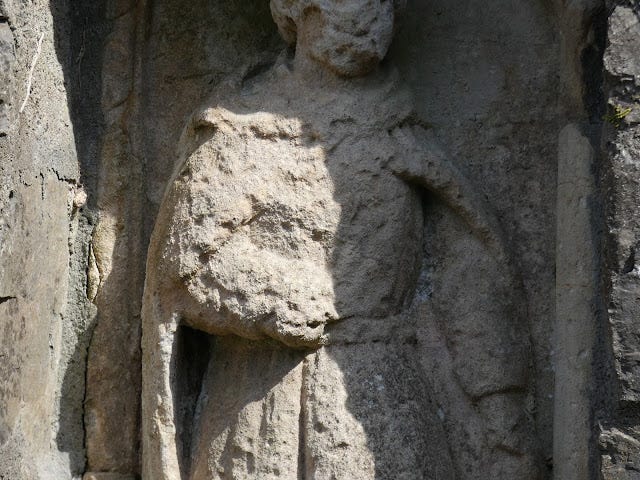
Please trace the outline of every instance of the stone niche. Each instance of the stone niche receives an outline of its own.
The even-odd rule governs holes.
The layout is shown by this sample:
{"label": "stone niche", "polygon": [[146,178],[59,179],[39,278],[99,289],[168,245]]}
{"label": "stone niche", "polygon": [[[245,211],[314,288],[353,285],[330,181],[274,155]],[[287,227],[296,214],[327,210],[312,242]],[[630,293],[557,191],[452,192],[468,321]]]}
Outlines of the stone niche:
{"label": "stone niche", "polygon": [[2,325],[0,377],[0,478],[112,480],[317,479],[524,479],[539,480],[633,479],[640,468],[636,323],[638,276],[635,257],[637,241],[640,26],[636,2],[471,0],[170,0],[34,1],[34,11],[15,1],[0,4],[0,107],[0,321]]}

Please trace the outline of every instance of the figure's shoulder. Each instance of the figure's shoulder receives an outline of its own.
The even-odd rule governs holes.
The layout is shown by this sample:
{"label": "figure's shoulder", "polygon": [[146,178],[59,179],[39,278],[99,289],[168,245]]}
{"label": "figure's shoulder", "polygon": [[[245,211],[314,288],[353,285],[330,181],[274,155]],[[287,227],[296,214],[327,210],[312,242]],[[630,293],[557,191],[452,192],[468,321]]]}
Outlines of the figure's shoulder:
{"label": "figure's shoulder", "polygon": [[194,130],[207,129],[214,135],[218,133],[224,136],[236,135],[244,137],[255,137],[259,139],[295,138],[303,134],[303,123],[296,118],[282,113],[252,109],[248,109],[243,105],[234,106],[227,104],[226,106],[218,105],[204,107],[195,112],[190,122]]}
{"label": "figure's shoulder", "polygon": [[278,67],[273,65],[264,73],[249,82],[243,82],[242,78],[219,85],[195,112],[190,116],[187,129],[194,131],[203,130],[212,135],[218,134],[226,136],[232,135],[265,139],[284,138],[296,138],[303,135],[304,125],[292,104],[286,76],[273,71]]}

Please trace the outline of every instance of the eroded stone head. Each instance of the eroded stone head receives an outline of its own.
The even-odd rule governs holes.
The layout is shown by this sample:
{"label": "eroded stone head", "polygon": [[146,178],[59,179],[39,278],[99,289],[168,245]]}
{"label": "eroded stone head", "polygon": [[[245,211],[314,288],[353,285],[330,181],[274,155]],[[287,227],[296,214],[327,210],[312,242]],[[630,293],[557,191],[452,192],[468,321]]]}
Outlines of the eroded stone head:
{"label": "eroded stone head", "polygon": [[323,65],[341,76],[351,77],[364,75],[371,71],[385,56],[392,40],[396,14],[404,7],[405,0],[271,0],[270,4],[273,17],[283,38],[290,44],[296,44],[296,55],[303,55]]}

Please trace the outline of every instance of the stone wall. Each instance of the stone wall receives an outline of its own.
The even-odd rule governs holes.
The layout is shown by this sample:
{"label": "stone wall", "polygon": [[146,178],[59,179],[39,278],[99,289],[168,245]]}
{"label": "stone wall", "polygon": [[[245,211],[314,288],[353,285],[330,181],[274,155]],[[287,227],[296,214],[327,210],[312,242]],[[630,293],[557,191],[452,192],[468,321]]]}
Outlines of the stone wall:
{"label": "stone wall", "polygon": [[[69,66],[88,72],[92,61],[82,58],[92,44],[87,15],[72,28],[71,13],[63,2],[21,2],[9,0],[0,2],[0,182],[0,319],[2,334],[0,338],[0,477],[8,479],[37,478],[56,479],[78,477],[84,470],[84,430],[82,424],[86,352],[95,310],[86,299],[86,262],[93,219],[87,196],[96,186],[89,180],[96,163],[95,151],[90,152],[95,130],[89,134],[96,111],[87,117],[87,124],[78,128],[79,95],[91,94],[91,87],[81,87],[79,75],[69,74]],[[83,51],[70,46],[82,36]],[[74,29],[84,21],[85,34]]]}
{"label": "stone wall", "polygon": [[[0,330],[0,479],[63,479],[87,474],[87,479],[136,478],[140,475],[141,309],[147,248],[163,195],[177,166],[176,147],[187,119],[210,93],[241,78],[253,78],[270,67],[286,47],[271,18],[267,1],[169,0],[34,1],[0,0]],[[538,0],[534,2],[409,0],[386,61],[395,64],[411,93],[418,122],[426,127],[456,166],[475,185],[500,222],[522,283],[532,355],[527,414],[533,422],[544,479],[632,479],[640,459],[638,422],[637,311],[637,177],[640,59],[638,2]],[[435,206],[428,224],[445,237],[456,233]]]}
{"label": "stone wall", "polygon": [[600,348],[602,361],[600,365],[598,418],[597,431],[602,457],[602,475],[605,480],[636,478],[640,463],[640,419],[639,415],[640,397],[638,350],[640,346],[638,335],[638,292],[640,287],[637,262],[640,221],[637,205],[640,200],[640,173],[638,169],[640,108],[640,3],[634,2],[611,2],[608,23],[608,44],[604,55],[606,110],[603,134],[603,194],[606,207],[606,226],[608,235],[605,246],[605,283],[608,321],[601,330]]}

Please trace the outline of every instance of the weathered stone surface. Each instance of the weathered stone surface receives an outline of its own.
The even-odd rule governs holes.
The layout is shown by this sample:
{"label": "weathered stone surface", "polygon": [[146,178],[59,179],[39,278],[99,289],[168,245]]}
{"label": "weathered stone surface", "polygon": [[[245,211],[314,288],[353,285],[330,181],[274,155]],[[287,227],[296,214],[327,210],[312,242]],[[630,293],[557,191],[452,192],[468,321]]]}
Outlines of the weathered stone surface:
{"label": "weathered stone surface", "polygon": [[303,352],[287,351],[268,345],[243,341],[232,336],[216,339],[212,346],[213,352],[211,364],[206,373],[203,382],[200,424],[193,427],[190,453],[185,452],[182,468],[184,478],[297,478],[299,459],[298,451],[301,444],[300,420],[301,410],[301,389],[303,374]]}
{"label": "weathered stone surface", "polygon": [[[264,457],[283,458],[284,477],[350,478],[475,477],[536,478],[539,470],[524,411],[527,390],[528,344],[521,292],[499,224],[475,190],[433,143],[426,128],[414,120],[410,101],[393,68],[385,68],[359,80],[343,80],[297,59],[315,48],[316,40],[299,37],[293,62],[283,54],[273,67],[240,84],[221,88],[188,123],[178,148],[179,166],[163,201],[150,244],[143,313],[143,475],[155,478],[276,478],[281,471]],[[220,365],[236,364],[245,373],[247,354],[213,344],[200,395],[185,423],[178,393],[182,375],[177,367],[195,354],[177,347],[181,329],[187,327],[208,335],[235,335],[253,341],[271,339],[290,347],[323,347],[306,370],[299,360],[289,368],[302,374],[272,379],[270,407],[276,412],[266,418],[261,407],[252,403],[236,414],[235,405],[247,403],[247,394],[262,400],[264,393],[233,389],[247,374],[220,371]],[[423,302],[441,322],[439,326],[451,359],[451,375],[430,377],[418,369],[406,384],[392,379],[411,376],[410,364],[420,355],[412,350],[422,318],[410,312]],[[458,217],[469,231],[458,231],[454,242],[433,259],[427,242],[424,247],[425,258],[438,264],[433,275],[422,261],[424,218],[421,196],[428,193],[449,208],[444,215]],[[429,381],[439,386],[452,380],[459,385],[466,408],[451,408],[450,432],[436,414],[435,403],[445,404],[447,397],[431,400]],[[369,333],[349,335],[350,324],[380,328],[381,347],[371,346]],[[475,419],[476,439],[454,433],[454,427],[468,421],[469,410]],[[258,424],[285,432],[281,444],[255,434]],[[345,53],[356,66],[365,67],[371,60],[356,50]],[[384,32],[363,29],[363,42],[384,42]],[[381,390],[358,387],[358,379],[380,378]],[[413,341],[384,334],[404,326]],[[471,458],[447,454],[456,448],[473,452]],[[326,62],[343,63],[343,58],[324,57],[317,62],[324,69]],[[426,276],[422,288],[433,292],[417,295],[418,279]],[[392,431],[406,439],[388,443]],[[299,28],[308,28],[314,20],[306,16]],[[292,391],[279,394],[280,381]],[[443,450],[427,449],[432,440]],[[279,369],[277,353],[270,365]],[[354,405],[344,407],[347,396]]]}
{"label": "weathered stone surface", "polygon": [[595,250],[597,240],[593,234],[593,223],[592,212],[588,206],[593,204],[596,193],[593,172],[595,155],[589,140],[580,130],[579,125],[569,124],[561,131],[559,139],[557,218],[556,279],[556,343],[557,347],[554,434],[555,478],[572,479],[590,478],[590,441],[592,426],[590,393],[592,381],[593,345],[595,341],[596,323],[595,315],[597,296],[595,289],[597,282],[597,265],[591,252]]}
{"label": "weathered stone surface", "polygon": [[98,180],[100,188],[96,204],[100,217],[92,234],[88,292],[98,312],[88,352],[84,424],[86,432],[87,464],[88,472],[118,472],[123,475],[135,475],[138,471],[140,364],[139,334],[140,329],[141,265],[130,261],[129,255],[140,250],[141,210],[141,165],[131,161],[129,140],[125,125],[135,104],[133,96],[136,26],[140,13],[135,2],[117,2],[120,14],[113,20],[105,41],[99,106],[105,112],[103,140],[100,151],[96,153],[103,160]]}
{"label": "weathered stone surface", "polygon": [[[576,61],[574,56],[560,62],[560,13],[539,2],[515,3],[509,1],[475,2],[450,2],[445,0],[409,1],[388,56],[397,64],[413,95],[413,100],[419,119],[431,126],[435,137],[460,169],[471,179],[497,213],[521,273],[527,300],[527,317],[531,330],[535,368],[535,401],[532,406],[543,455],[550,465],[553,400],[553,349],[551,345],[554,317],[555,211],[558,131],[565,125],[559,100],[565,101],[567,90],[560,88],[558,73],[565,61]],[[571,109],[571,115],[580,115],[580,106]],[[565,2],[578,9],[577,2]]]}
{"label": "weathered stone surface", "polygon": [[[140,380],[140,305],[144,280],[146,245],[157,207],[166,185],[166,176],[174,168],[173,161],[165,152],[173,151],[186,115],[202,102],[202,92],[228,74],[244,66],[277,36],[275,25],[270,22],[267,2],[214,2],[203,0],[187,3],[172,0],[148,5],[148,10],[139,2],[109,2],[104,13],[114,23],[107,33],[102,73],[97,94],[100,111],[104,111],[105,132],[100,151],[94,154],[102,160],[97,203],[101,214],[91,242],[89,295],[100,311],[89,351],[86,411],[87,459],[90,472],[116,471],[133,475],[139,474]],[[156,136],[149,132],[165,132]]]}
{"label": "weathered stone surface", "polygon": [[56,2],[2,2],[0,6],[0,333],[0,477],[19,480],[79,478],[84,469],[82,416],[84,392],[84,357],[92,312],[84,295],[85,244],[89,227],[81,202],[74,201],[81,191],[81,176],[68,95],[65,89],[67,44],[60,45],[55,42],[57,33],[68,32],[66,23],[58,20],[65,12]]}
{"label": "weathered stone surface", "polygon": [[[210,316],[168,332],[157,350],[180,380],[164,392],[173,400],[178,465],[159,465],[179,478],[531,478],[534,471],[563,480],[636,478],[638,463],[637,207],[639,33],[637,2],[550,0],[529,2],[420,0],[403,1],[274,0],[270,7],[267,1],[179,0],[88,2],[0,0],[0,331],[0,477],[15,479],[134,479],[140,471],[140,314],[147,246],[152,230],[173,224],[152,247],[167,253],[162,273],[146,280],[174,296],[161,296],[179,312],[204,308]],[[604,154],[598,152],[603,100],[599,81],[606,29],[602,21],[609,13]],[[586,186],[601,174],[607,225],[598,224],[598,198],[587,201],[574,185]],[[605,257],[604,293],[585,273]],[[159,206],[169,188],[177,216]],[[610,234],[604,253],[598,253],[604,226]],[[578,173],[592,151],[595,169]],[[281,53],[285,42],[306,46]],[[225,158],[214,169],[210,158]],[[422,160],[402,164],[411,154]]]}
{"label": "weathered stone surface", "polygon": [[628,78],[637,84],[640,80],[640,23],[636,12],[633,8],[620,5],[615,8],[609,18],[609,23],[608,38],[609,44],[604,57],[605,67],[608,73],[615,76]]}
{"label": "weathered stone surface", "polygon": [[283,38],[290,44],[304,44],[307,50],[302,54],[298,54],[298,61],[302,62],[310,60],[320,63],[337,73],[346,76],[359,76],[375,68],[386,54],[392,39],[394,28],[394,17],[405,2],[404,0],[385,1],[371,0],[344,2],[332,0],[307,0],[303,1],[287,0],[272,0],[270,4],[273,17]]}
{"label": "weathered stone surface", "polygon": [[136,480],[136,477],[133,475],[125,475],[117,473],[88,473],[83,476],[83,480]]}
{"label": "weathered stone surface", "polygon": [[607,76],[606,91],[608,106],[603,141],[607,162],[605,181],[606,219],[609,237],[606,268],[608,315],[608,334],[605,338],[605,350],[609,356],[606,373],[603,377],[610,392],[601,393],[605,400],[599,420],[599,440],[602,457],[601,473],[605,479],[638,478],[639,460],[640,418],[637,413],[640,400],[639,364],[640,339],[638,335],[638,293],[640,289],[637,264],[637,250],[640,237],[640,217],[638,211],[640,200],[640,173],[638,169],[640,150],[638,119],[640,87],[640,25],[637,2],[621,5],[614,2],[609,20],[609,42],[603,59]]}
{"label": "weathered stone surface", "polygon": [[0,21],[0,135],[5,135],[9,129],[12,118],[11,113],[14,108],[14,83],[12,80],[15,58],[14,49],[14,38],[8,23]]}
{"label": "weathered stone surface", "polygon": [[606,431],[601,432],[600,437],[600,446],[604,453],[602,459],[602,478],[605,480],[632,480],[637,479],[639,475],[635,467],[640,461],[640,443],[638,440],[638,430],[627,430],[631,434],[626,434],[614,427]]}

